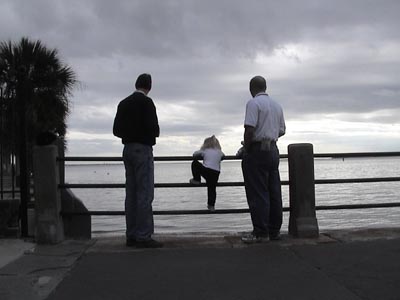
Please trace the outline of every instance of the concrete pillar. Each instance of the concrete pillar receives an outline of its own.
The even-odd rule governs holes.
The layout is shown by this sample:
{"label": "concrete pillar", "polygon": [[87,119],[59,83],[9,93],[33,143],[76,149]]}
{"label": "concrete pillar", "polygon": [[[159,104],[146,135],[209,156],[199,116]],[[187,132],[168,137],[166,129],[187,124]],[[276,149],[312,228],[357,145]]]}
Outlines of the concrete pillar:
{"label": "concrete pillar", "polygon": [[64,232],[62,219],[60,215],[61,207],[61,198],[58,186],[59,182],[59,169],[57,165],[56,159],[58,152],[58,147],[55,145],[48,145],[44,146],[35,146],[33,150],[34,187],[36,218],[36,242],[46,244],[54,244],[64,240]]}
{"label": "concrete pillar", "polygon": [[318,237],[319,231],[315,208],[315,194],[314,171],[313,144],[292,144],[288,146],[289,180],[290,209],[289,226],[289,234],[298,237]]}

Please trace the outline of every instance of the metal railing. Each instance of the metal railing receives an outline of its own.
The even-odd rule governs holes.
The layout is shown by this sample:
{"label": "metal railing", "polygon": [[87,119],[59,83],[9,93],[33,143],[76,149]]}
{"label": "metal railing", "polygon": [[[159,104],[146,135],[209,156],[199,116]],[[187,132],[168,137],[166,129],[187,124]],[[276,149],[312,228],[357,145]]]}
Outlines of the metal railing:
{"label": "metal railing", "polygon": [[19,190],[16,185],[17,182],[16,177],[16,162],[17,144],[16,121],[16,109],[15,102],[10,97],[6,97],[2,88],[0,86],[0,200],[9,199],[15,199],[17,194],[19,195]]}
{"label": "metal railing", "polygon": [[[400,152],[363,152],[359,153],[326,153],[314,154],[314,158],[355,158],[378,157],[400,157]],[[317,179],[314,181],[316,185],[323,184],[337,184],[360,183],[385,182],[400,182],[400,177],[375,177],[373,178],[328,179]],[[166,210],[154,211],[154,215],[181,215],[204,214],[221,214],[248,213],[250,209],[220,209],[213,212],[206,210]],[[389,203],[355,204],[341,205],[326,205],[316,206],[316,210],[360,209],[400,207],[400,202],[391,202]],[[122,161],[122,157],[64,157],[57,160],[62,163],[69,162],[115,162]],[[69,184],[61,181],[59,188],[79,189],[86,188],[94,189],[105,188],[125,188],[125,184]],[[125,211],[98,211],[76,212],[63,211],[62,215],[68,216],[73,215],[87,215],[106,216],[124,215]],[[155,183],[155,188],[184,188],[205,187],[207,184],[194,185],[187,183]],[[193,160],[193,156],[162,156],[153,158],[156,161],[189,161]],[[244,186],[244,182],[219,182],[216,186],[223,187],[233,187]],[[234,156],[226,156],[224,160],[239,160]],[[289,185],[290,181],[281,181],[281,185]],[[280,159],[286,159],[289,155],[280,155]],[[289,211],[290,207],[284,207],[282,211]]]}

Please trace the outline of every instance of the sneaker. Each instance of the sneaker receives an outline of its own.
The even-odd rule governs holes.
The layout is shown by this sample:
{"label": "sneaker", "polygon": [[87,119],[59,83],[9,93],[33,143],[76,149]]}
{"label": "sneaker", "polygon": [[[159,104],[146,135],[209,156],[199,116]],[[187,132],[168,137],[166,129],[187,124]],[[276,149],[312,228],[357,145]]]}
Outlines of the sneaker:
{"label": "sneaker", "polygon": [[208,210],[211,212],[215,212],[215,207],[210,205],[207,205]]}
{"label": "sneaker", "polygon": [[257,236],[252,233],[248,233],[250,234],[243,235],[241,239],[243,243],[247,244],[251,244],[258,243],[268,242],[268,238],[267,237]]}
{"label": "sneaker", "polygon": [[126,240],[126,246],[128,247],[132,247],[136,246],[136,239],[128,238]]}
{"label": "sneaker", "polygon": [[190,184],[199,185],[201,184],[201,182],[196,180],[193,178],[189,180],[189,182]]}
{"label": "sneaker", "polygon": [[138,248],[162,248],[163,246],[163,244],[162,243],[157,241],[153,239],[149,239],[149,240],[140,241],[136,241],[135,243],[135,247]]}
{"label": "sneaker", "polygon": [[269,240],[274,241],[278,241],[282,240],[282,238],[279,232],[278,233],[272,234],[269,235]]}

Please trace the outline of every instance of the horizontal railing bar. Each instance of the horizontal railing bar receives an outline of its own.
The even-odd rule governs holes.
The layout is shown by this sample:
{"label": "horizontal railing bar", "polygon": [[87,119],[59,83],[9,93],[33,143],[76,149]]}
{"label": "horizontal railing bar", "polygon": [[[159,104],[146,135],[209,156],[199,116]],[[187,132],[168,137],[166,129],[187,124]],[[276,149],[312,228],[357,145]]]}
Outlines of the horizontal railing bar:
{"label": "horizontal railing bar", "polygon": [[315,184],[335,184],[354,183],[364,183],[383,182],[393,182],[400,181],[400,177],[383,177],[381,178],[361,178],[341,179],[323,179],[315,180]]}
{"label": "horizontal railing bar", "polygon": [[338,205],[326,205],[316,206],[316,210],[332,210],[351,209],[361,209],[382,208],[387,208],[400,207],[400,202],[394,202],[390,203],[384,203],[358,204]]}
{"label": "horizontal railing bar", "polygon": [[[389,157],[400,156],[400,152],[359,152],[355,153],[314,153],[314,158],[349,158],[372,157]],[[82,156],[68,156],[70,157],[57,158],[58,161],[85,161],[89,162],[102,161],[123,161],[122,157],[108,157],[100,156],[96,157]],[[188,161],[193,160],[193,156],[157,156],[153,158],[156,161]],[[225,156],[224,160],[241,160],[237,157],[232,155],[230,156]],[[288,154],[281,154],[279,158],[288,158]]]}
{"label": "horizontal railing bar", "polygon": [[[212,212],[208,210],[180,210],[158,211],[153,211],[153,215],[195,215],[206,214],[227,214],[244,213],[248,213],[250,209],[223,209]],[[125,211],[87,211],[85,212],[61,212],[62,216],[79,215],[92,215],[96,216],[107,215],[111,216],[114,215],[125,215]]]}
{"label": "horizontal railing bar", "polygon": [[[65,183],[67,184],[61,184],[60,183],[59,188],[125,188],[125,184],[71,184]],[[198,184],[182,183],[155,183],[155,188],[189,188],[202,187],[206,187],[205,183]],[[244,182],[220,182],[216,185],[220,187],[225,187],[244,186]],[[287,181],[282,181],[281,184],[283,185],[287,185],[290,183]]]}
{"label": "horizontal railing bar", "polygon": [[108,161],[123,161],[122,157],[99,157],[101,156],[96,157],[92,157],[86,156],[88,157],[78,156],[71,156],[69,157],[57,157],[57,161],[77,161],[90,162],[97,161],[101,162]]}
{"label": "horizontal railing bar", "polygon": [[[125,184],[71,184],[65,183],[67,184],[61,184],[60,183],[59,188],[125,188]],[[156,183],[154,184],[155,188],[185,188],[202,187],[206,187],[206,183],[203,183],[196,185],[188,183]],[[218,185],[216,186],[226,186],[224,187],[231,186],[244,186],[244,182],[220,182],[216,184]]]}
{"label": "horizontal railing bar", "polygon": [[5,194],[18,193],[20,193],[20,190],[13,190],[15,191],[9,190],[2,190],[1,192]]}
{"label": "horizontal railing bar", "polygon": [[[156,215],[190,215],[213,214],[230,214],[245,213],[249,213],[249,209],[218,209],[212,212],[208,210],[184,210],[154,211],[153,214]],[[381,208],[385,208],[400,207],[400,202],[394,202],[392,203],[363,204],[336,205],[328,205],[316,206],[316,210],[330,210],[353,209],[362,209]],[[72,212],[64,211],[60,213],[64,216],[84,215],[101,216],[110,216],[125,215],[125,211],[96,211]],[[290,207],[284,207],[282,211],[290,211]]]}
{"label": "horizontal railing bar", "polygon": [[[72,157],[57,158],[58,161],[86,161],[90,162],[97,161],[123,161],[123,157],[93,157],[73,156],[75,157],[70,156]],[[156,156],[155,158],[154,156],[154,161],[189,161],[193,160],[193,156]],[[226,156],[225,155],[224,160],[237,160],[241,158],[239,158],[235,156]]]}
{"label": "horizontal railing bar", "polygon": [[[386,177],[384,178],[364,178],[342,179],[327,179],[315,180],[315,184],[329,184],[352,183],[362,183],[385,182],[393,182],[400,181],[400,177]],[[60,184],[58,188],[125,188],[125,184],[70,184],[66,183],[64,184]],[[154,188],[185,188],[202,187],[206,187],[206,183],[202,183],[198,185],[187,183],[156,183]],[[240,186],[244,186],[244,182],[220,182],[216,185],[220,187]],[[289,181],[281,181],[281,185],[289,185]]]}
{"label": "horizontal railing bar", "polygon": [[400,152],[357,152],[353,153],[314,153],[314,158],[353,158],[372,157],[393,157],[400,156]]}

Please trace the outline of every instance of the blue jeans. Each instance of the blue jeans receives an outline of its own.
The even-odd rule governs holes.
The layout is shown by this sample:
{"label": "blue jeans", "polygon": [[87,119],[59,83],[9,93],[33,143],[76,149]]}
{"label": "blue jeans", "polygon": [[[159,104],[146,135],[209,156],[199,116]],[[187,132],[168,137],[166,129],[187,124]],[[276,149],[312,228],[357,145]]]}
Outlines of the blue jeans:
{"label": "blue jeans", "polygon": [[242,162],[242,170],[244,178],[245,188],[247,200],[249,207],[253,228],[253,233],[257,236],[265,236],[278,234],[281,228],[282,222],[282,203],[281,184],[279,170],[279,151],[274,143],[269,151],[262,151],[257,147],[252,147],[244,156]]}
{"label": "blue jeans", "polygon": [[154,166],[153,151],[151,146],[138,143],[130,143],[124,145],[123,158],[126,174],[126,194],[125,203],[126,225],[126,237],[130,239],[143,240],[149,240],[154,232],[154,222],[153,217],[152,204],[154,197]]}

